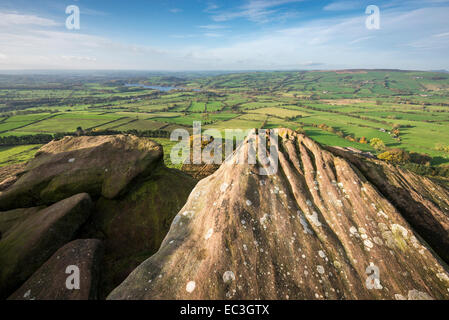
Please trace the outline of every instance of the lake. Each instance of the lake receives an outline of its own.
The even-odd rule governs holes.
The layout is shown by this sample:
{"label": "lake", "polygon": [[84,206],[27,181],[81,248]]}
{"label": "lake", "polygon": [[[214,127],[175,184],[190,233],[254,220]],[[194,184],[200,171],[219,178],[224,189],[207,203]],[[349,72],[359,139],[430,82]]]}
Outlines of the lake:
{"label": "lake", "polygon": [[126,87],[139,87],[148,89],[152,89],[160,91],[167,92],[176,89],[183,89],[185,88],[180,88],[168,86],[150,86],[137,83],[133,84],[125,84]]}

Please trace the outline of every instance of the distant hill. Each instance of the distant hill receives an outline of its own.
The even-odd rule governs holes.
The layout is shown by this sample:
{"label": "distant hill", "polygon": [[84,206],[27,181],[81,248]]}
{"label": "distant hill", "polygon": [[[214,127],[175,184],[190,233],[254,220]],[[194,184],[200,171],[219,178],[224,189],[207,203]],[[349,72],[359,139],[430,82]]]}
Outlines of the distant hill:
{"label": "distant hill", "polygon": [[443,70],[433,70],[430,72],[444,73],[449,73],[449,71],[447,70],[441,69]]}

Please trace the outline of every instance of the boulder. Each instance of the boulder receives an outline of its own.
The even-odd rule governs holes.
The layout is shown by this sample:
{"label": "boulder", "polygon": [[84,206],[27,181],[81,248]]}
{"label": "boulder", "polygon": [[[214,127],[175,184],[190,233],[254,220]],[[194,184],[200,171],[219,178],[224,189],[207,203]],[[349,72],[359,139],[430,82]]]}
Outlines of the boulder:
{"label": "boulder", "polygon": [[[99,291],[99,296],[104,298],[109,292],[125,279],[134,268],[157,251],[171,224],[173,218],[184,204],[197,181],[181,171],[167,168],[164,164],[162,146],[148,139],[127,135],[80,137],[67,137],[61,140],[52,142],[42,147],[33,160],[23,169],[18,180],[0,196],[0,208],[7,208],[12,210],[0,214],[0,238],[8,242],[0,252],[5,256],[13,256],[22,247],[28,247],[27,239],[10,248],[8,243],[15,243],[8,234],[21,225],[21,232],[39,232],[39,222],[30,219],[38,216],[45,206],[75,193],[86,192],[93,198],[92,215],[87,219],[73,225],[78,238],[103,239],[105,250],[104,264]],[[17,265],[14,259],[8,259],[9,271],[5,271],[5,277],[12,272],[24,272],[19,281],[15,281],[9,290],[17,289],[16,285],[23,281],[47,259],[49,255],[35,264],[32,271],[27,269],[25,264]],[[69,237],[52,248],[52,253],[67,242],[73,239],[72,231]]]}
{"label": "boulder", "polygon": [[89,217],[92,206],[92,202],[89,194],[83,193],[71,197],[58,202],[44,209],[15,210],[11,212],[0,212],[0,221],[5,217],[2,227],[2,237],[0,241],[0,297],[6,297],[15,290],[31,275],[59,248],[73,239],[76,233]]}
{"label": "boulder", "polygon": [[[287,130],[276,130],[281,137],[279,152],[279,170],[273,175],[260,175],[261,162],[251,165],[246,161],[235,165],[235,160],[243,156],[246,160],[250,141],[259,139],[254,131],[241,147],[212,175],[198,183],[184,207],[180,210],[158,252],[140,265],[109,295],[107,299],[231,299],[397,299],[405,297],[412,299],[449,299],[449,276],[444,263],[399,208],[382,193],[371,180],[347,160],[328,151],[306,136]],[[448,218],[449,193],[438,185],[423,183],[422,198],[414,199],[423,205],[433,200],[428,194],[437,194],[443,199],[438,211],[426,206],[436,220]],[[407,193],[407,186],[399,183],[397,187]]]}
{"label": "boulder", "polygon": [[180,171],[167,168],[162,165],[154,169],[150,177],[133,185],[125,196],[113,200],[101,198],[97,201],[93,215],[87,230],[83,233],[83,237],[93,237],[103,239],[105,244],[105,254],[101,288],[103,298],[119,284],[142,262],[156,252],[159,248],[170,227],[172,220],[185,203],[196,183],[194,179]]}
{"label": "boulder", "polygon": [[0,167],[0,194],[3,192],[15,183],[23,172],[27,164],[23,163],[19,163],[19,164],[10,165],[8,166]]}
{"label": "boulder", "polygon": [[0,241],[2,238],[10,228],[24,220],[31,215],[35,214],[35,213],[44,208],[45,207],[34,207],[30,208],[24,208],[16,209],[0,213]]}
{"label": "boulder", "polygon": [[219,165],[213,164],[198,164],[200,165],[192,164],[183,164],[181,170],[186,173],[193,177],[193,178],[197,180],[201,180],[211,175],[216,171],[219,169]]}
{"label": "boulder", "polygon": [[[97,298],[97,294],[100,265],[103,253],[103,248],[100,240],[86,239],[88,240],[76,240],[69,243],[62,247],[29,278],[16,292],[9,297],[10,300],[91,300]],[[69,278],[73,275],[76,276],[79,270],[79,287],[74,288],[70,285],[76,284],[76,280]],[[79,269],[77,270],[71,269],[73,265]]]}
{"label": "boulder", "polygon": [[42,147],[33,159],[26,166],[25,171],[15,183],[0,195],[0,210],[5,210],[51,204],[76,194],[83,192],[89,193],[94,199],[100,196],[111,200],[124,192],[129,183],[138,176],[144,176],[150,172],[163,156],[162,146],[150,140],[138,138],[130,135],[116,135],[118,136],[72,137],[66,137],[61,140],[54,141]]}

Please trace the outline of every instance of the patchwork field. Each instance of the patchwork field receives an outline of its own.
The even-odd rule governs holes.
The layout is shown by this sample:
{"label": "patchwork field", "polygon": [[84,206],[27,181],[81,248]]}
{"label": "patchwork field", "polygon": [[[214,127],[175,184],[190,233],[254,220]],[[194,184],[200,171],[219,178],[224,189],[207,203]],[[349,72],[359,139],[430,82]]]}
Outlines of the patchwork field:
{"label": "patchwork field", "polygon": [[[201,121],[203,130],[216,129],[223,133],[225,129],[241,129],[285,127],[303,131],[323,145],[351,147],[378,154],[392,148],[399,148],[408,152],[428,155],[432,166],[449,166],[449,75],[441,73],[395,71],[391,70],[369,71],[356,71],[323,72],[257,72],[199,76],[186,73],[177,76],[172,85],[190,89],[161,91],[145,88],[124,86],[128,83],[150,83],[154,85],[167,85],[171,83],[170,76],[148,74],[144,76],[127,75],[98,78],[91,76],[73,83],[61,76],[40,76],[29,81],[24,77],[1,75],[0,80],[0,138],[2,142],[0,153],[2,164],[24,161],[33,156],[34,148],[42,143],[43,135],[86,134],[100,134],[104,132],[131,132],[158,139],[167,139],[171,131],[177,128],[191,129],[194,121]],[[385,147],[381,150],[371,145],[370,140],[381,139]],[[167,148],[166,156],[174,143],[167,140],[161,140]]]}

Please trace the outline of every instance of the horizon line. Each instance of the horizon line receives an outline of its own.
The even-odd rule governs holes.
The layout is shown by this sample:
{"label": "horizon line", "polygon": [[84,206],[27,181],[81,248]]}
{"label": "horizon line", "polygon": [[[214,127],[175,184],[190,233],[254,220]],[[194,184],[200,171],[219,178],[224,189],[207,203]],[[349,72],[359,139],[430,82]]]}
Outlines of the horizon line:
{"label": "horizon line", "polygon": [[136,69],[0,69],[0,74],[6,74],[14,72],[32,73],[33,72],[44,72],[48,73],[57,72],[70,72],[74,73],[79,72],[131,72],[176,73],[233,73],[258,72],[330,72],[353,71],[380,71],[403,72],[433,72],[440,73],[449,72],[447,69],[431,70],[409,69],[381,68],[344,68],[340,69],[243,69],[231,70],[233,69],[225,70],[218,69],[210,70],[172,70],[144,69],[140,70]]}

